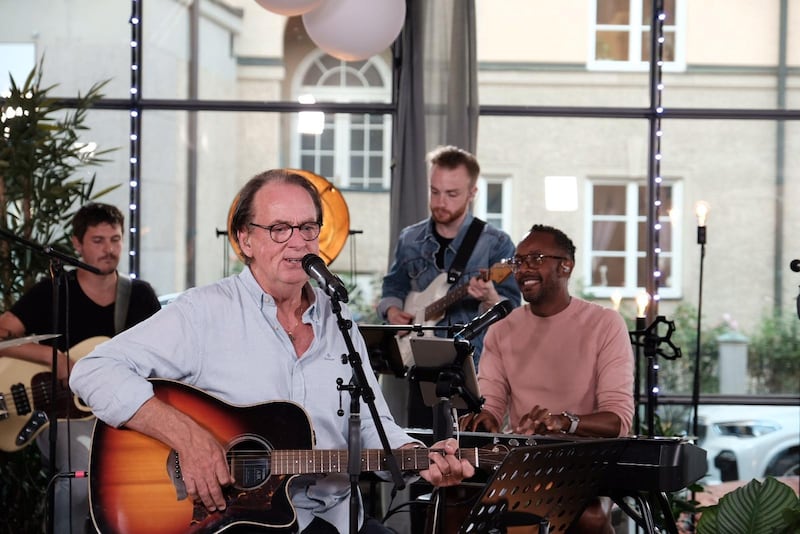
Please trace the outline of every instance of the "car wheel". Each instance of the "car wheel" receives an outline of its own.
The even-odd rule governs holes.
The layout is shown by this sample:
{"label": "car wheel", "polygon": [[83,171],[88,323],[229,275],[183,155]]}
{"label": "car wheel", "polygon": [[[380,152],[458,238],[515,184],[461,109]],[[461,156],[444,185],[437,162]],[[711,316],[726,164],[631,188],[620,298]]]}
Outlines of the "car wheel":
{"label": "car wheel", "polygon": [[800,448],[794,448],[783,453],[771,462],[765,473],[768,476],[796,476],[800,475]]}

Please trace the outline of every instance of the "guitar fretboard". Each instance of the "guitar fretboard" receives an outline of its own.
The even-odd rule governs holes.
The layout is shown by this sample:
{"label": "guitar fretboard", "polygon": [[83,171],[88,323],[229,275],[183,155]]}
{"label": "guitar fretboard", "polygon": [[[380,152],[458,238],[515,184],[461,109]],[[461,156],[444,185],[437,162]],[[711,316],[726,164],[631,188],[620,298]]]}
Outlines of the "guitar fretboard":
{"label": "guitar fretboard", "polygon": [[[348,471],[348,450],[273,450],[271,454],[271,473],[277,475],[307,474],[314,473],[342,473]],[[399,468],[404,471],[417,471],[426,469],[430,466],[429,452],[443,453],[438,449],[417,448],[419,449],[395,449],[393,453],[398,462]],[[379,449],[368,449],[361,452],[361,471],[378,471],[388,469],[387,458],[383,450]],[[459,449],[459,456],[466,459],[473,465],[477,467],[479,462],[478,448]]]}

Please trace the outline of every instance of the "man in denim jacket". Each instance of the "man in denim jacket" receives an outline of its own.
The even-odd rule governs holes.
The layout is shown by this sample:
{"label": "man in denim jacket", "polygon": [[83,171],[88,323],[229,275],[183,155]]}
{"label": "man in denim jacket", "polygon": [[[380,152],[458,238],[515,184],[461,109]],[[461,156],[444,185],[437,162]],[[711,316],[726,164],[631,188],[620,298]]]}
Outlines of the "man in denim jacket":
{"label": "man in denim jacket", "polygon": [[[404,305],[410,292],[424,292],[433,281],[449,270],[474,218],[469,209],[477,191],[477,183],[480,167],[473,154],[453,146],[439,147],[428,154],[431,217],[403,229],[399,236],[392,265],[383,280],[382,297],[377,308],[381,317],[391,324],[415,324],[419,322],[413,310],[405,309]],[[438,325],[450,326],[467,323],[504,298],[517,306],[520,302],[520,292],[511,275],[496,285],[491,279],[485,280],[478,276],[515,253],[515,247],[509,235],[487,223],[480,234],[460,277],[448,289],[467,284],[467,295],[449,307]],[[474,359],[477,366],[483,341],[482,332],[471,341],[474,347]],[[446,331],[437,331],[437,335],[444,336]]]}

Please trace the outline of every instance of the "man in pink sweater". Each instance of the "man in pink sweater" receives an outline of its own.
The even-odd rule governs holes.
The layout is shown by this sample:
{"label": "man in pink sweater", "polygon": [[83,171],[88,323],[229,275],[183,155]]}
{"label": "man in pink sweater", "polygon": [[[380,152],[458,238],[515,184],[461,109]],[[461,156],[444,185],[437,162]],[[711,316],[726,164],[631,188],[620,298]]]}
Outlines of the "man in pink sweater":
{"label": "man in pink sweater", "polygon": [[[510,428],[517,433],[535,434],[562,433],[590,437],[622,437],[630,431],[633,412],[633,354],[626,323],[617,312],[569,295],[568,284],[575,262],[575,246],[563,232],[552,227],[535,224],[518,246],[512,262],[517,283],[527,304],[512,311],[506,318],[492,326],[487,332],[478,377],[480,393],[486,399],[482,411],[476,415],[468,415],[461,419],[461,429],[499,432],[507,414]],[[610,522],[610,500],[604,498],[589,506],[571,532],[613,532]]]}

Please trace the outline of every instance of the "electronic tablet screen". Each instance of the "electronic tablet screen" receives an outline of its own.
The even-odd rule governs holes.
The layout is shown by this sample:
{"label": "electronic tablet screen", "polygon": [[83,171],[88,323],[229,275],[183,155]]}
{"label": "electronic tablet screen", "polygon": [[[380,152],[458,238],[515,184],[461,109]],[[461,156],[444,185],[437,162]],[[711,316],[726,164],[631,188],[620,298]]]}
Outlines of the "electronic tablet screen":
{"label": "electronic tablet screen", "polygon": [[[455,361],[457,354],[454,340],[449,338],[410,336],[410,343],[415,363],[415,375],[418,379],[423,400],[427,406],[435,406],[439,400],[436,395],[435,370],[450,365]],[[462,373],[464,377],[464,387],[473,394],[476,399],[480,397],[474,363],[471,354],[464,359]],[[451,399],[452,406],[457,409],[468,409],[467,403],[460,395],[456,394]]]}

